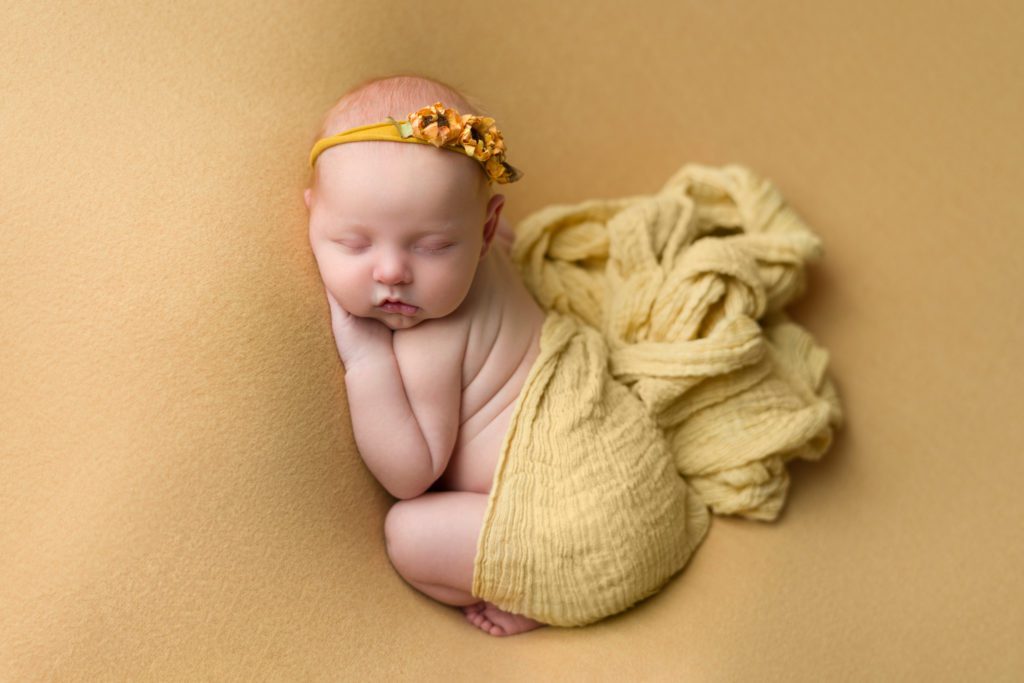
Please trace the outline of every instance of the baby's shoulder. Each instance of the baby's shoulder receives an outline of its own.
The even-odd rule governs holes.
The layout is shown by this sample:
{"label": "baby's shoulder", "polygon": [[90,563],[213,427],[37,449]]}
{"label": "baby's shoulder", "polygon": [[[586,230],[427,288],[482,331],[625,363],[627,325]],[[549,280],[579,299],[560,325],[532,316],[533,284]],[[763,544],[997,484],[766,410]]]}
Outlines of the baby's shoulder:
{"label": "baby's shoulder", "polygon": [[526,288],[519,273],[512,263],[506,251],[499,247],[490,251],[487,277],[480,283],[483,287],[476,305],[471,308],[465,364],[467,375],[472,377],[493,375],[495,383],[500,378],[507,379],[514,371],[514,365],[521,361],[538,337],[545,316]]}

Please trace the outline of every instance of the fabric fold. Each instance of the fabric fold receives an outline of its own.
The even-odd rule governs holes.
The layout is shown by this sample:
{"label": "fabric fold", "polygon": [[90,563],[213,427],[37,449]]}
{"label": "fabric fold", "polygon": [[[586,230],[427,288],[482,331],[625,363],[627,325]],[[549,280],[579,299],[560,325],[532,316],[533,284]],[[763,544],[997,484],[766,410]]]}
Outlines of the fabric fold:
{"label": "fabric fold", "polygon": [[541,352],[518,399],[499,458],[475,561],[473,593],[505,609],[556,625],[584,625],[624,609],[656,591],[683,566],[707,532],[710,512],[768,521],[778,517],[790,482],[784,464],[794,458],[819,459],[844,419],[835,388],[826,373],[828,354],[782,310],[806,289],[805,264],[822,257],[822,243],[768,181],[739,165],[716,167],[688,164],[675,173],[657,194],[546,207],[516,225],[511,257],[530,292],[547,314],[541,336]]}

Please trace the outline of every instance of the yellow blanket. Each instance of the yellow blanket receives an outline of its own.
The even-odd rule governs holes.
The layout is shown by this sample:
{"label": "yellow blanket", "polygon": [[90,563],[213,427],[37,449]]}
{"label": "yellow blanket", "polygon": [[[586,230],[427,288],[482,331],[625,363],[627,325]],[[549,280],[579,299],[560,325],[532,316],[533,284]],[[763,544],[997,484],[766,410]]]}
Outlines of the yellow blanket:
{"label": "yellow blanket", "polygon": [[781,310],[805,289],[804,263],[822,256],[821,241],[785,203],[774,186],[740,165],[713,167],[689,164],[673,175],[658,194],[551,206],[517,224],[512,256],[529,290],[547,313],[540,340],[541,349],[518,398],[499,457],[474,563],[473,594],[506,610],[558,626],[582,626],[624,610],[657,591],[684,566],[709,529],[710,512],[763,520],[776,519],[790,483],[783,464],[792,458],[820,459],[842,421],[841,406],[826,370],[828,354]]}

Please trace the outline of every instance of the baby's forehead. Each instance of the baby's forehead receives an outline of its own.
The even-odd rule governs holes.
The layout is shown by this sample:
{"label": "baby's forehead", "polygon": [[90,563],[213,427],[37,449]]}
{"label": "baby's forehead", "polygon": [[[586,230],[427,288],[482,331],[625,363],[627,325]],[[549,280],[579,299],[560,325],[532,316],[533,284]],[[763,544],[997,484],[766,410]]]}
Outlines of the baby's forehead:
{"label": "baby's forehead", "polygon": [[432,232],[458,231],[468,218],[475,217],[466,211],[464,207],[452,202],[436,202],[420,197],[348,194],[333,203],[331,214],[333,224],[360,232],[385,232],[401,234],[428,229]]}
{"label": "baby's forehead", "polygon": [[327,172],[317,191],[330,222],[339,226],[349,226],[364,232],[383,232],[406,235],[408,230],[459,231],[485,219],[486,201],[478,195],[472,183],[457,175],[449,175],[444,171],[423,173],[423,168],[409,168],[387,164],[362,165],[345,159],[336,173]]}
{"label": "baby's forehead", "polygon": [[384,209],[395,204],[415,207],[419,213],[442,215],[456,213],[485,199],[486,177],[476,161],[448,151],[405,143],[361,142],[338,145],[325,151],[317,161],[318,190],[328,197],[335,197],[339,210],[345,205],[367,207],[377,205]]}

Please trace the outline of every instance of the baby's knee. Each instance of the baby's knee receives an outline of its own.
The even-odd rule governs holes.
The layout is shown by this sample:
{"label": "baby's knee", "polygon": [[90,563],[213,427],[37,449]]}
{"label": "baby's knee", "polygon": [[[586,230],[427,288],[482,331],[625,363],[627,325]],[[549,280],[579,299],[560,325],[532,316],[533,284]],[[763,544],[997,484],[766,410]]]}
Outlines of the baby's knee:
{"label": "baby's knee", "polygon": [[398,500],[390,509],[385,517],[384,526],[385,545],[390,558],[397,544],[397,538],[402,533],[401,526],[404,523],[402,518],[403,514],[401,507],[404,501]]}
{"label": "baby's knee", "polygon": [[400,500],[391,507],[386,516],[384,524],[384,530],[386,551],[391,562],[400,572],[412,563],[416,554],[415,546],[419,540],[417,531],[418,514],[409,500]]}
{"label": "baby's knee", "polygon": [[384,524],[385,541],[389,558],[398,571],[416,572],[426,565],[438,564],[440,558],[460,557],[459,565],[472,563],[487,502],[486,494],[462,492],[440,492],[396,502],[388,512]]}

